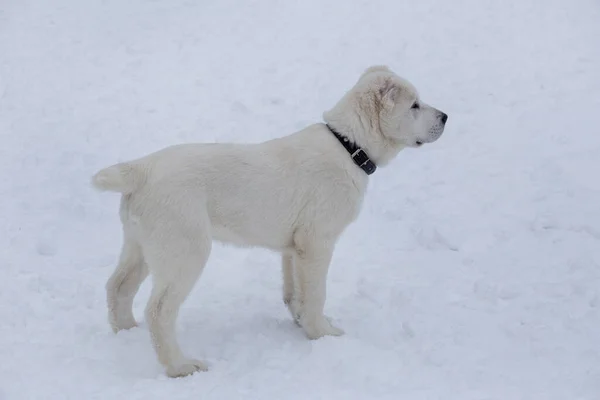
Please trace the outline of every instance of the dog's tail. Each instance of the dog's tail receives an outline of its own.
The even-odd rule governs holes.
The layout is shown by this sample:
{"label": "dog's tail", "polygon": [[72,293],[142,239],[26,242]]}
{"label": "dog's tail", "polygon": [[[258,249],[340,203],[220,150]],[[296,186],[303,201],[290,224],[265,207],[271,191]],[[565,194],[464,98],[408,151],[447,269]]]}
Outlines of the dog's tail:
{"label": "dog's tail", "polygon": [[100,190],[118,192],[124,194],[129,194],[134,192],[140,188],[146,182],[147,176],[146,171],[137,164],[124,162],[114,165],[101,170],[93,176],[91,182],[94,187]]}

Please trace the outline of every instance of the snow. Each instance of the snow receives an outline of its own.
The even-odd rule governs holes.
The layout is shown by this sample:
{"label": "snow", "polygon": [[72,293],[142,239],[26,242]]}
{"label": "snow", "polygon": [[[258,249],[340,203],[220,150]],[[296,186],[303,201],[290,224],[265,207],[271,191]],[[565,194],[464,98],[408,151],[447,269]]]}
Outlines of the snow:
{"label": "snow", "polygon": [[[297,2],[57,0],[53,2],[9,0],[0,5],[0,249],[0,400],[53,399],[487,399],[600,400],[600,131],[600,5],[595,0],[531,0],[307,1]],[[312,123],[352,85],[365,67],[385,63],[418,87],[424,100],[450,114],[446,132],[437,143],[406,152],[372,176],[362,215],[341,237],[330,271],[326,311],[347,334],[309,342],[291,320],[281,301],[279,257],[265,250],[216,246],[205,273],[184,305],[178,321],[179,341],[187,354],[207,361],[211,370],[181,379],[167,379],[152,350],[142,311],[151,286],[147,280],[134,304],[140,328],[113,335],[106,320],[104,284],[115,265],[121,238],[116,195],[98,193],[89,186],[89,177],[99,168],[176,143],[191,141],[258,141],[284,135]]]}

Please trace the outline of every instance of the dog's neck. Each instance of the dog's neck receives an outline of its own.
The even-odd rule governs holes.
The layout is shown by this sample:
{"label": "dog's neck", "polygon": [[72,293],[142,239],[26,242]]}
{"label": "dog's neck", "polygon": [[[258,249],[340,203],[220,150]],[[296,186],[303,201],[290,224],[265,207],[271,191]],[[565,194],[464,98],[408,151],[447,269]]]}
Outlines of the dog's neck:
{"label": "dog's neck", "polygon": [[338,132],[330,126],[328,124],[327,127],[331,132],[338,140],[344,148],[345,148],[356,165],[364,171],[367,175],[371,175],[376,171],[377,167],[375,163],[371,160],[365,150],[363,149],[344,135]]}
{"label": "dog's neck", "polygon": [[324,113],[323,118],[326,124],[333,130],[341,134],[366,152],[371,160],[378,166],[384,166],[390,162],[398,153],[404,147],[389,142],[382,133],[378,121],[363,121],[370,125],[366,126],[357,114],[350,112],[346,112],[342,104],[338,105],[331,110]]}

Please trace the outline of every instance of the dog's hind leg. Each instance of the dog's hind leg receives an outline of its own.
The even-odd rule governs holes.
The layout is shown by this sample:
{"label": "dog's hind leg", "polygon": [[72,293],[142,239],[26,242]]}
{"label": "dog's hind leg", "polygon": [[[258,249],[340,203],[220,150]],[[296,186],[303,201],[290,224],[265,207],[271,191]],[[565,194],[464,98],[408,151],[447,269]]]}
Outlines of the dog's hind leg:
{"label": "dog's hind leg", "polygon": [[178,225],[172,221],[159,224],[161,230],[169,231],[169,236],[158,233],[152,236],[144,248],[144,253],[148,249],[147,258],[150,271],[153,277],[153,286],[151,296],[146,307],[145,315],[150,331],[152,343],[160,363],[166,367],[166,372],[169,377],[180,377],[208,369],[200,360],[186,358],[183,354],[177,341],[175,327],[177,317],[181,305],[192,289],[201,274],[211,252],[212,242],[209,231],[208,215],[198,226],[191,221],[182,222]]}
{"label": "dog's hind leg", "polygon": [[137,325],[133,315],[132,308],[134,298],[141,284],[148,274],[148,270],[144,260],[140,246],[131,238],[125,232],[124,240],[118,265],[106,284],[106,291],[108,310],[108,317],[110,325],[115,333],[123,329],[129,329]]}

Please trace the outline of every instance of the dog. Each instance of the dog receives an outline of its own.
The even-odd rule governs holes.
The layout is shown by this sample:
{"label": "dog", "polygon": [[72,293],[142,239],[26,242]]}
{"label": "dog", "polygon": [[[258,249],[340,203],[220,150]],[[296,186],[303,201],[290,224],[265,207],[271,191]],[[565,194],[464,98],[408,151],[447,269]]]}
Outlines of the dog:
{"label": "dog", "polygon": [[436,141],[443,133],[448,115],[422,101],[413,85],[384,66],[373,66],[366,69],[352,88],[329,110],[323,113],[324,123],[316,123],[289,135],[259,143],[243,143],[181,144],[168,147],[143,157],[102,169],[91,178],[96,189],[121,193],[120,214],[123,231],[123,242],[118,265],[106,284],[109,322],[114,332],[137,326],[132,311],[133,299],[144,279],[152,273],[153,287],[145,311],[154,350],[168,377],[180,377],[208,369],[202,361],[185,357],[176,340],[175,324],[179,309],[201,274],[210,254],[213,240],[240,246],[257,246],[281,253],[283,301],[294,319],[309,339],[317,339],[326,335],[338,336],[345,333],[323,314],[328,270],[336,242],[346,227],[356,219],[360,211],[370,175],[379,167],[386,166],[403,148],[414,148]]}

